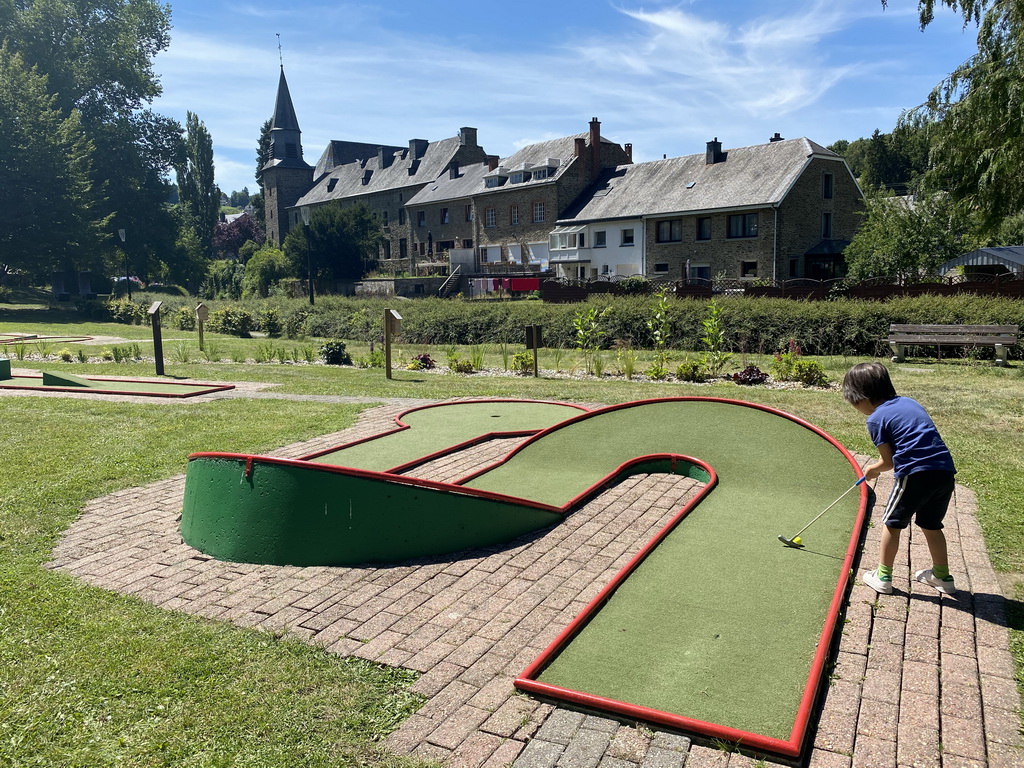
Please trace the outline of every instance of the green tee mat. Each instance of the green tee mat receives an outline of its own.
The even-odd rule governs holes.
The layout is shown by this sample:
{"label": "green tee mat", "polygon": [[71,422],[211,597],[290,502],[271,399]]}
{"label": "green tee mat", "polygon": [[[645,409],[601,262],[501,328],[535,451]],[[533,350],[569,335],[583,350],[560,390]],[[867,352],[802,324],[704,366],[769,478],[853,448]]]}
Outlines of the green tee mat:
{"label": "green tee mat", "polygon": [[396,418],[397,430],[353,443],[302,457],[319,463],[393,473],[403,472],[440,454],[465,449],[473,444],[497,437],[507,437],[532,434],[586,411],[581,407],[558,403],[544,402],[489,400],[425,406],[407,411]]}
{"label": "green tee mat", "polygon": [[12,375],[11,370],[11,363],[9,359],[3,358],[5,359],[0,359],[0,380],[5,380],[10,379]]}
{"label": "green tee mat", "polygon": [[[717,472],[717,484],[670,523],[660,540],[626,569],[516,682],[517,687],[581,705],[684,728],[754,748],[791,756],[799,754],[863,519],[867,491],[843,500],[818,522],[800,550],[781,545],[777,534],[797,529],[842,494],[859,475],[850,455],[824,433],[781,413],[737,403],[706,401],[641,403],[593,413],[525,445],[500,466],[469,483],[493,491],[507,489],[516,476],[532,476],[531,497],[550,503],[565,502],[576,489],[643,450],[692,455]],[[544,477],[540,467],[558,465],[556,477]]]}
{"label": "green tee mat", "polygon": [[0,378],[0,389],[49,391],[47,392],[80,392],[87,389],[90,394],[117,395],[137,395],[180,398],[233,389],[235,385],[171,382],[159,382],[79,376],[62,372],[43,372],[42,376],[14,376],[6,379]]}

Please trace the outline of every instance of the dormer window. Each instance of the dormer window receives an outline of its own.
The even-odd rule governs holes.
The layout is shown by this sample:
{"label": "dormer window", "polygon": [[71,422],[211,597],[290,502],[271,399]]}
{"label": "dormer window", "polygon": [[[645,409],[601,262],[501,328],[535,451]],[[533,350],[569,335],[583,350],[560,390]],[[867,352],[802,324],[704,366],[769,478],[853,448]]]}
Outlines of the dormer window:
{"label": "dormer window", "polygon": [[514,184],[521,183],[529,180],[530,176],[527,172],[518,171],[511,174],[510,178],[510,182]]}
{"label": "dormer window", "polygon": [[532,178],[535,180],[544,179],[549,176],[549,169],[546,167],[542,167],[533,169],[532,174]]}
{"label": "dormer window", "polygon": [[501,182],[500,177],[489,177],[485,179],[485,187],[490,188],[494,188],[499,186]]}
{"label": "dormer window", "polygon": [[333,192],[333,191],[337,184],[338,180],[337,178],[330,178],[328,182],[327,189],[328,192]]}

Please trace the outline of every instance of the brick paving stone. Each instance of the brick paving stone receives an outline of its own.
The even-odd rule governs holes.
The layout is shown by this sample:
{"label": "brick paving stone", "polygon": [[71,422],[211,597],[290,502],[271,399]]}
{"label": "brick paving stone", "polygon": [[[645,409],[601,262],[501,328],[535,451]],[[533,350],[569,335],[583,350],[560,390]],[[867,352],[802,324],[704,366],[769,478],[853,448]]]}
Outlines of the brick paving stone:
{"label": "brick paving stone", "polygon": [[893,702],[897,697],[901,688],[901,671],[870,666],[870,654],[869,656],[869,665],[866,670],[861,692],[862,698],[885,702]]}
{"label": "brick paving stone", "polygon": [[598,766],[598,768],[636,768],[637,764],[638,763],[618,758],[605,754]]}
{"label": "brick paving stone", "polygon": [[403,722],[399,728],[390,734],[386,739],[386,743],[389,749],[401,754],[411,754],[438,725],[437,721],[431,719],[418,714],[413,714]]}
{"label": "brick paving stone", "polygon": [[[538,709],[538,703],[534,700],[522,695],[514,695],[507,698],[498,706],[482,725],[482,730],[499,736],[506,737],[518,736],[520,729],[530,721],[530,717]],[[561,741],[555,736],[549,740]],[[475,698],[469,701],[474,702]]]}
{"label": "brick paving stone", "polygon": [[514,768],[554,768],[565,749],[565,744],[546,741],[538,738],[529,742],[513,764]]}
{"label": "brick paving stone", "polygon": [[981,675],[1011,679],[1014,679],[1014,671],[1013,658],[1008,649],[1004,648],[995,648],[987,646],[978,646],[976,650]]}
{"label": "brick paving stone", "polygon": [[990,709],[1002,709],[1016,712],[1020,712],[1020,695],[1014,681],[1006,678],[992,677],[981,677],[981,684],[982,696],[986,712]]}
{"label": "brick paving stone", "polygon": [[446,762],[447,768],[478,768],[485,763],[504,741],[500,738],[487,734],[478,732],[471,734],[460,743],[452,752]]}
{"label": "brick paving stone", "polygon": [[536,738],[542,740],[567,745],[582,723],[585,716],[581,713],[563,709],[556,709],[548,718],[538,732]]}
{"label": "brick paving stone", "polygon": [[906,623],[902,621],[896,621],[891,619],[879,617],[875,619],[871,634],[871,641],[872,645],[882,643],[893,644],[902,647],[906,628]]}
{"label": "brick paving stone", "polygon": [[943,768],[986,768],[987,764],[985,761],[974,760],[953,755],[943,755]]}
{"label": "brick paving stone", "polygon": [[902,691],[928,694],[937,697],[939,693],[939,672],[933,665],[915,661],[905,661],[902,674]]}
{"label": "brick paving stone", "polygon": [[989,742],[1024,748],[1024,737],[1021,733],[1021,720],[1019,712],[994,708],[984,706],[984,726],[985,738]]}
{"label": "brick paving stone", "polygon": [[642,768],[667,768],[671,766],[677,768],[685,762],[688,768],[727,768],[730,752],[700,745],[692,745],[688,754],[658,747],[652,744],[642,764]]}
{"label": "brick paving stone", "polygon": [[437,728],[430,733],[428,741],[433,744],[454,751],[473,734],[477,732],[478,728],[491,714],[485,710],[474,707],[467,704],[445,715],[444,719]]}
{"label": "brick paving stone", "polygon": [[981,721],[977,720],[943,716],[942,721],[942,745],[944,755],[956,755],[974,760],[986,761],[985,729]]}
{"label": "brick paving stone", "polygon": [[869,736],[884,740],[895,740],[897,736],[896,725],[901,707],[891,703],[864,699],[860,708],[857,723],[857,736]]}
{"label": "brick paving stone", "polygon": [[978,668],[975,659],[957,655],[943,653],[940,657],[940,674],[943,687],[950,685],[965,685],[973,687],[978,687]]}
{"label": "brick paving stone", "polygon": [[980,689],[974,686],[952,684],[948,685],[943,682],[941,701],[941,712],[943,716],[950,716],[971,719],[980,719],[982,715]]}
{"label": "brick paving stone", "polygon": [[988,757],[988,768],[1024,768],[1024,750],[1018,748],[1000,744],[989,744]]}
{"label": "brick paving stone", "polygon": [[638,728],[624,726],[617,729],[614,734],[606,754],[611,757],[634,763],[640,763],[647,751],[652,739]]}
{"label": "brick paving stone", "polygon": [[853,754],[852,768],[896,768],[896,741],[883,740],[865,736],[857,739],[856,749]]}
{"label": "brick paving stone", "polygon": [[522,752],[525,746],[524,742],[512,739],[503,739],[498,747],[480,768],[508,768],[514,764],[517,758]]}
{"label": "brick paving stone", "polygon": [[852,761],[852,756],[848,754],[844,754],[821,749],[813,749],[808,760],[808,768],[850,768]]}
{"label": "brick paving stone", "polygon": [[571,738],[557,764],[569,768],[596,768],[610,743],[611,737],[610,733],[581,727]]}

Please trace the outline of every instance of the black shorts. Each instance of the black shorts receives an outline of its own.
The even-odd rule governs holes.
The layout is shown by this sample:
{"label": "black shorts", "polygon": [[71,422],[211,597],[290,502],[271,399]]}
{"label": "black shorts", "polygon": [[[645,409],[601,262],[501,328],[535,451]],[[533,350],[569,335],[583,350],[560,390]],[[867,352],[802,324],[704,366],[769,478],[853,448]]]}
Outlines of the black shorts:
{"label": "black shorts", "polygon": [[951,471],[927,470],[897,478],[883,515],[882,521],[888,528],[899,529],[907,528],[912,519],[921,529],[938,530],[943,528],[943,520],[955,486],[954,475]]}

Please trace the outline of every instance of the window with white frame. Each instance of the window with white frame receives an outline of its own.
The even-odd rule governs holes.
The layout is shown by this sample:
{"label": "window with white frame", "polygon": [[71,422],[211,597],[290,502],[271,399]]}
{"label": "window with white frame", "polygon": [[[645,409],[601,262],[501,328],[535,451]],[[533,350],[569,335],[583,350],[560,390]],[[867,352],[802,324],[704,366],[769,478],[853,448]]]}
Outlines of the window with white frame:
{"label": "window with white frame", "polygon": [[634,239],[635,237],[633,228],[626,228],[621,230],[620,246],[625,247],[629,247],[634,245]]}
{"label": "window with white frame", "polygon": [[602,248],[606,247],[606,231],[594,231],[594,241],[593,248]]}
{"label": "window with white frame", "polygon": [[496,208],[486,208],[485,211],[485,217],[484,226],[490,228],[497,226],[496,213]]}
{"label": "window with white frame", "polygon": [[549,174],[549,171],[547,167],[533,169],[531,173],[532,179],[537,180],[547,178]]}
{"label": "window with white frame", "polygon": [[545,202],[534,202],[532,208],[533,215],[532,219],[533,223],[543,223],[545,220]]}
{"label": "window with white frame", "polygon": [[511,205],[510,208],[510,224],[515,225],[521,224],[520,223],[519,205]]}

